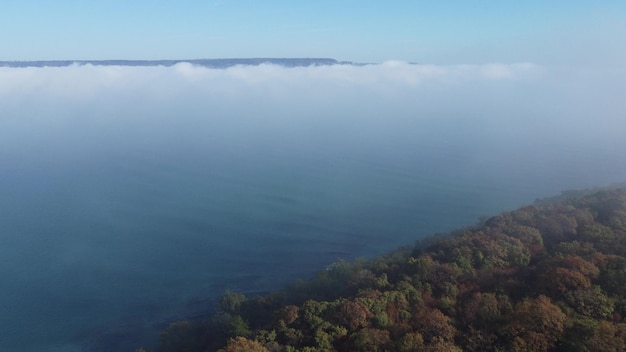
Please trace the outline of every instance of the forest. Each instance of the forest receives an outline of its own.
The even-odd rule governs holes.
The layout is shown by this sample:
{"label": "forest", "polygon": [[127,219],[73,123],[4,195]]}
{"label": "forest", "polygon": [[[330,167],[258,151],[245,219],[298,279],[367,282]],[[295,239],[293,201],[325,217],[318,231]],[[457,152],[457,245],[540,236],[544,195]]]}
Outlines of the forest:
{"label": "forest", "polygon": [[338,261],[308,280],[296,282],[283,290],[249,298],[240,293],[227,291],[221,298],[216,313],[210,317],[173,322],[161,334],[157,346],[152,349],[138,348],[135,352],[227,352],[400,351],[433,351],[445,352],[468,351],[626,351],[626,189],[607,189],[595,192],[569,193],[486,219],[479,224],[444,235],[433,236],[380,257],[349,262]]}

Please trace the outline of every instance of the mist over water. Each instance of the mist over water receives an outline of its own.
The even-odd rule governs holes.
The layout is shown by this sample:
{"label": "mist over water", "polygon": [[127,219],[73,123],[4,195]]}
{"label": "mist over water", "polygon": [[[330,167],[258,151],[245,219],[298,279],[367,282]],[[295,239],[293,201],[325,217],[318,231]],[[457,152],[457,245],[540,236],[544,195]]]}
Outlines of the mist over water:
{"label": "mist over water", "polygon": [[625,143],[626,72],[538,66],[534,64],[435,66],[390,62],[378,65],[288,68],[266,65],[216,70],[181,64],[171,67],[126,67],[76,66],[61,68],[0,68],[0,275],[3,287],[0,293],[0,349],[27,351],[69,351],[99,344],[93,341],[110,330],[148,331],[155,322],[204,311],[203,299],[219,297],[226,288],[250,293],[275,289],[297,278],[306,278],[336,260],[383,254],[425,236],[477,222],[477,217],[494,214],[567,189],[600,186],[626,180]]}

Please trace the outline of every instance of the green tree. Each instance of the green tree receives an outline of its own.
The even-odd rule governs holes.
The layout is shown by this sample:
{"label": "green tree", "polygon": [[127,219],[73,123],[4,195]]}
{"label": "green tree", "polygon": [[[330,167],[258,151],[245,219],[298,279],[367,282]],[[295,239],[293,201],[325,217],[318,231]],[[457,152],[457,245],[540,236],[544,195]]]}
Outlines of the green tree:
{"label": "green tree", "polygon": [[379,329],[370,328],[366,328],[358,331],[350,336],[353,348],[353,351],[366,352],[376,352],[389,351],[390,344],[391,340],[388,331]]}
{"label": "green tree", "polygon": [[243,294],[227,290],[221,298],[220,297],[219,307],[221,311],[227,313],[235,315],[240,313],[241,306],[243,302],[245,302],[246,298]]}
{"label": "green tree", "polygon": [[591,288],[583,290],[570,291],[565,294],[565,300],[577,313],[598,319],[606,319],[613,315],[614,308],[614,304],[613,300],[606,296],[602,291],[598,285]]}

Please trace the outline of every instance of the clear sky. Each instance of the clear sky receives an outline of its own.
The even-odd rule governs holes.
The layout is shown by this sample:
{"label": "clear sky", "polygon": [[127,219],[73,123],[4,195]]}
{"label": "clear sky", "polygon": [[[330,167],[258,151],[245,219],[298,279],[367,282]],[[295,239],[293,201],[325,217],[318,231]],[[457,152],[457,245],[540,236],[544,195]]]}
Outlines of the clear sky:
{"label": "clear sky", "polygon": [[532,61],[542,63],[585,62],[589,60],[615,66],[626,58],[626,0],[595,1],[559,0],[493,1],[489,0],[395,1],[335,0],[302,1],[286,0],[183,0],[179,1],[163,0],[25,0],[15,1],[3,0],[0,9],[0,60],[93,59],[170,59],[248,57],[325,57],[362,62],[379,62],[391,59],[427,63],[471,63]]}

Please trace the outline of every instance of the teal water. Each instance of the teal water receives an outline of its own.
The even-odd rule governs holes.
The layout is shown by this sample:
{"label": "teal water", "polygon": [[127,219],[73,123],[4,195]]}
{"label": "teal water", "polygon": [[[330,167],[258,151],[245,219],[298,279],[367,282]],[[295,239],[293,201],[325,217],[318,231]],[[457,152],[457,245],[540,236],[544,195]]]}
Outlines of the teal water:
{"label": "teal water", "polygon": [[473,223],[482,215],[494,214],[562,190],[565,183],[581,187],[608,180],[588,180],[578,174],[559,173],[557,178],[538,159],[520,159],[515,170],[491,160],[480,168],[469,156],[464,144],[445,147],[433,142],[433,147],[418,153],[384,151],[367,144],[357,151],[337,148],[300,150],[292,144],[265,150],[253,149],[226,153],[224,146],[184,153],[172,142],[159,151],[112,150],[97,156],[70,160],[39,160],[30,154],[2,164],[15,168],[3,175],[1,265],[3,283],[1,324],[3,350],[38,351],[106,347],[126,329],[138,343],[152,335],[159,323],[187,314],[199,314],[210,308],[204,298],[215,298],[228,289],[246,292],[273,290],[297,278],[306,278],[336,260],[379,255],[433,233]]}

